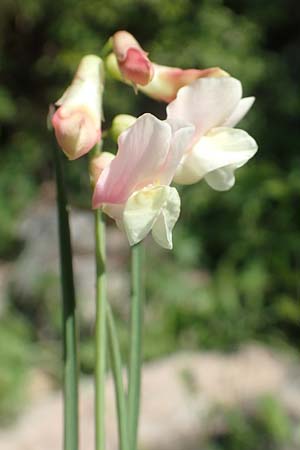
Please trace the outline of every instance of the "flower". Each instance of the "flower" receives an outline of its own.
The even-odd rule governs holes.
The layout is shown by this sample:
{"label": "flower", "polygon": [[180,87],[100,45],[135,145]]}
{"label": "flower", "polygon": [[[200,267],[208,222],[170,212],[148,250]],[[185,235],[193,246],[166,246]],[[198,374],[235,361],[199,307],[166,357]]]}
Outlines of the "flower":
{"label": "flower", "polygon": [[199,69],[183,69],[153,64],[154,68],[154,76],[151,82],[145,86],[138,88],[144,93],[155,100],[164,101],[168,103],[175,99],[178,91],[182,87],[191,83],[197,79],[205,77],[221,77],[228,76],[227,72],[224,71],[218,67],[215,67],[201,70]]}
{"label": "flower", "polygon": [[152,234],[157,243],[168,249],[172,249],[172,230],[179,216],[180,210],[180,199],[176,189],[169,186],[171,182],[177,166],[194,131],[194,127],[177,120],[162,121],[149,114],[144,114],[136,120],[134,124],[120,135],[118,142],[118,151],[116,156],[106,167],[102,172],[95,187],[93,198],[93,208],[102,207],[105,213],[115,219],[118,226],[126,231],[130,245],[138,244],[152,229]]}
{"label": "flower", "polygon": [[120,70],[125,80],[143,86],[148,84],[151,80],[153,76],[153,68],[152,64],[148,58],[147,54],[141,47],[135,38],[131,34],[126,31],[117,31],[112,38],[113,48],[118,64]]}
{"label": "flower", "polygon": [[[174,67],[170,67],[152,63],[153,71],[153,76],[152,80],[149,80],[148,84],[142,85],[137,82],[137,89],[153,99],[160,101],[164,101],[168,103],[175,99],[178,91],[182,87],[191,83],[197,79],[207,77],[222,77],[229,76],[229,74],[220,68],[216,67],[200,70],[202,69],[182,69]],[[122,77],[115,54],[111,53],[106,59],[106,67],[111,76],[118,80],[128,82],[125,76],[125,81]]]}
{"label": "flower", "polygon": [[52,122],[57,140],[60,146],[66,155],[70,160],[74,160],[87,153],[101,138],[102,93],[104,80],[103,69],[103,62],[99,57],[92,55],[87,55],[81,60],[74,78],[71,84],[60,99],[55,103],[58,107],[52,118]]}
{"label": "flower", "polygon": [[242,98],[242,87],[239,80],[229,77],[221,78],[205,78],[197,80],[190,85],[180,89],[176,99],[168,105],[167,110],[168,121],[176,118],[193,124],[195,128],[193,139],[187,147],[174,177],[174,181],[181,184],[193,184],[204,178],[207,183],[214,189],[222,191],[230,189],[235,183],[234,171],[245,164],[257,152],[257,145],[254,139],[242,130],[233,128],[245,115],[251,107],[254,101],[254,97]]}

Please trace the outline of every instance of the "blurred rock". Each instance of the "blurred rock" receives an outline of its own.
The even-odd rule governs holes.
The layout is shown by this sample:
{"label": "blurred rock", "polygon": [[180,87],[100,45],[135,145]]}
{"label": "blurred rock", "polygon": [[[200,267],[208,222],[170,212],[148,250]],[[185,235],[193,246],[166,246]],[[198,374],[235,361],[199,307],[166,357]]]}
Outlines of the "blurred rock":
{"label": "blurred rock", "polygon": [[[300,365],[264,347],[253,345],[245,348],[235,353],[226,355],[214,352],[183,354],[174,355],[158,362],[145,365],[143,376],[143,392],[140,434],[140,448],[150,450],[197,450],[201,442],[209,435],[213,435],[220,426],[220,417],[227,408],[236,407],[242,410],[253,407],[256,401],[266,395],[272,395],[280,401],[288,414],[292,415],[296,423],[300,420]],[[45,395],[35,402],[11,429],[0,431],[0,447],[6,450],[50,450],[62,448],[62,405],[60,392]],[[86,379],[80,385],[81,450],[92,450],[94,446],[93,417],[93,405],[94,397],[92,380]],[[114,396],[112,382],[109,377],[106,388],[107,450],[118,450],[114,404]],[[290,445],[282,448],[290,450],[298,447]],[[212,413],[218,411],[217,420]]]}

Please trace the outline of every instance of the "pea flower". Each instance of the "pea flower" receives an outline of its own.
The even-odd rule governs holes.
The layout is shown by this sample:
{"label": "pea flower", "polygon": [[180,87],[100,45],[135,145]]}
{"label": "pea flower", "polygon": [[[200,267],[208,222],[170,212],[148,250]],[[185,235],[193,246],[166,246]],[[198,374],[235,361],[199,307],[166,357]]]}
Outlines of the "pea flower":
{"label": "pea flower", "polygon": [[120,70],[125,80],[140,85],[147,85],[151,80],[153,76],[153,68],[152,64],[148,58],[147,54],[141,47],[135,38],[131,34],[126,31],[117,31],[112,38],[113,48],[118,64]]}
{"label": "pea flower", "polygon": [[193,139],[187,147],[182,159],[176,171],[174,181],[180,184],[193,184],[204,178],[213,189],[222,191],[230,189],[235,183],[234,171],[245,164],[256,152],[258,147],[255,141],[249,134],[242,130],[233,128],[245,115],[251,107],[254,101],[254,97],[242,98],[242,87],[239,80],[229,77],[220,78],[205,78],[197,80],[190,85],[180,89],[176,99],[168,105],[167,110],[168,121],[176,118],[193,124],[195,128]]}
{"label": "pea flower", "polygon": [[[182,87],[191,83],[197,79],[207,77],[222,77],[229,76],[229,74],[220,68],[216,67],[205,69],[183,69],[175,67],[170,67],[152,63],[153,71],[153,77],[147,84],[142,85],[138,81],[136,88],[148,96],[156,100],[168,103],[175,99],[178,91]],[[106,66],[111,76],[118,80],[127,82],[126,77],[123,79],[117,59],[114,53],[111,53],[106,59]]]}
{"label": "pea flower", "polygon": [[56,103],[57,109],[52,118],[52,123],[58,143],[66,155],[71,160],[76,159],[87,153],[101,138],[102,95],[104,79],[103,62],[99,57],[92,55],[87,55],[81,60],[74,78],[71,84],[60,99]]}
{"label": "pea flower", "polygon": [[154,240],[163,247],[168,249],[172,249],[172,231],[180,212],[180,199],[176,189],[169,186],[175,173],[176,168],[182,157],[184,151],[194,132],[194,127],[177,120],[162,121],[147,113],[138,118],[134,124],[120,135],[118,141],[118,151],[116,156],[102,171],[95,187],[93,198],[93,208],[102,207],[105,212],[116,221],[117,225],[126,232],[130,245],[134,245],[144,239],[151,230]]}

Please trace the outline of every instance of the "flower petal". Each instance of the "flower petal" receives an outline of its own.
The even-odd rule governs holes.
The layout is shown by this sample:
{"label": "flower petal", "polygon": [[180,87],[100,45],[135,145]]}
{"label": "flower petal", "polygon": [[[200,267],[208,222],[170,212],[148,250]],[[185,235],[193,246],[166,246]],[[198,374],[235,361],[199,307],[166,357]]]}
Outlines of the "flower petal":
{"label": "flower petal", "polygon": [[114,219],[118,228],[122,231],[124,231],[123,216],[124,209],[125,205],[123,204],[103,204],[102,208],[103,212],[113,219]]}
{"label": "flower petal", "polygon": [[235,182],[234,170],[238,168],[238,167],[234,165],[229,165],[231,166],[224,167],[220,169],[218,169],[207,174],[204,178],[208,185],[212,188],[218,191],[224,191],[228,190],[232,187],[234,186]]}
{"label": "flower petal", "polygon": [[158,175],[167,158],[170,146],[172,132],[170,125],[166,122],[161,121],[150,114],[145,114],[136,120],[135,124],[119,136],[119,149],[115,158],[108,167],[104,169],[97,183],[94,194],[93,202],[94,208],[98,207],[103,203],[125,203],[133,191],[155,182]]}
{"label": "flower petal", "polygon": [[[175,174],[174,181],[181,184],[192,184],[198,181],[212,172],[229,167],[232,172],[246,163],[257,151],[257,145],[254,139],[242,130],[223,127],[212,129],[206,136],[202,137],[199,141],[188,154],[184,156]],[[215,173],[214,179],[219,173],[220,182],[223,190],[229,189],[233,184],[232,178],[226,179],[223,171]],[[217,182],[212,181],[212,177],[208,176],[209,184],[213,184],[217,187]],[[223,183],[221,183],[221,178],[223,178]]]}
{"label": "flower petal", "polygon": [[255,101],[255,97],[246,97],[241,99],[237,106],[232,113],[225,121],[222,125],[222,126],[227,127],[235,127],[236,124],[240,122],[250,109]]}
{"label": "flower petal", "polygon": [[166,186],[150,186],[137,191],[131,195],[126,203],[124,210],[123,219],[124,225],[130,245],[133,245],[143,240],[150,231],[161,212],[162,209],[168,198],[169,191],[170,187]]}
{"label": "flower petal", "polygon": [[163,207],[161,212],[153,226],[152,230],[152,234],[154,239],[158,244],[164,248],[169,249],[173,249],[172,236],[172,231],[179,217],[180,213],[180,198],[178,193],[175,188],[169,187],[168,197]]}
{"label": "flower petal", "polygon": [[205,77],[213,77],[228,76],[228,73],[217,67],[210,68],[201,70],[197,69],[180,69],[182,68],[164,66],[153,63],[154,71],[154,77],[147,85],[138,87],[140,91],[152,98],[153,98],[159,101],[164,101],[168,103],[175,99],[178,91],[182,87],[188,85],[197,79]]}
{"label": "flower petal", "polygon": [[168,119],[178,118],[184,120],[188,123],[194,124],[196,128],[195,133],[195,140],[213,128],[222,125],[225,121],[232,113],[240,101],[242,94],[242,87],[240,81],[231,77],[221,77],[219,78],[203,78],[197,80],[191,84],[180,89],[175,100],[168,105],[167,110],[167,115]]}
{"label": "flower petal", "polygon": [[172,129],[172,138],[169,152],[165,163],[162,169],[159,179],[160,184],[167,185],[171,183],[177,168],[181,160],[183,155],[187,148],[189,148],[194,134],[195,128],[192,124],[187,124],[179,119],[169,119],[168,122]]}

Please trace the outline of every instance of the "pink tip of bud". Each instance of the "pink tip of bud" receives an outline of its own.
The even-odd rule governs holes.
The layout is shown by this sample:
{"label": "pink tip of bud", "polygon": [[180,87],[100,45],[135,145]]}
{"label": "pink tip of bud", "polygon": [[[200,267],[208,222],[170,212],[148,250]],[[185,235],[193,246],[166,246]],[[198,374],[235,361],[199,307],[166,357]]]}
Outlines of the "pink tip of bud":
{"label": "pink tip of bud", "polygon": [[152,80],[154,73],[154,68],[145,51],[141,47],[134,37],[129,33],[125,31],[119,31],[113,35],[113,42],[114,52],[117,58],[120,70],[126,80],[138,85],[145,86]]}
{"label": "pink tip of bud", "polygon": [[141,85],[143,86],[148,84],[151,80],[153,76],[153,68],[151,63],[147,56],[147,54],[141,50],[136,48],[130,48],[127,50],[126,57],[122,60],[118,60],[120,69],[125,79],[129,80],[135,84]]}
{"label": "pink tip of bud", "polygon": [[98,124],[95,124],[95,120],[88,112],[83,109],[76,109],[72,110],[65,108],[62,105],[55,113],[52,118],[52,123],[58,143],[66,155],[71,160],[76,159],[87,153],[101,138],[101,130]]}

